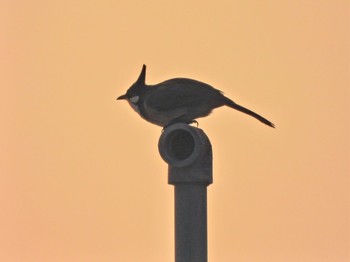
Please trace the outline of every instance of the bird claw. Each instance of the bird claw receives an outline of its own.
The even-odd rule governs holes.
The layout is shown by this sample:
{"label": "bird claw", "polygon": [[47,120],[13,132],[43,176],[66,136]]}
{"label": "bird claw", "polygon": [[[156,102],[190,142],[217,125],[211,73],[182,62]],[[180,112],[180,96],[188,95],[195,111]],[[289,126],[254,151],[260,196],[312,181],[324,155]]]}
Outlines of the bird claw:
{"label": "bird claw", "polygon": [[[186,123],[186,124],[190,125],[192,124],[196,124],[196,127],[200,126],[199,125],[198,121],[194,120],[192,120]],[[171,126],[173,124],[178,123],[182,123],[180,122],[172,122],[168,124],[163,127],[162,132],[163,133],[167,127]]]}
{"label": "bird claw", "polygon": [[193,124],[195,123],[198,128],[199,124],[198,121],[194,120],[191,121],[186,124],[190,124],[188,125]]}

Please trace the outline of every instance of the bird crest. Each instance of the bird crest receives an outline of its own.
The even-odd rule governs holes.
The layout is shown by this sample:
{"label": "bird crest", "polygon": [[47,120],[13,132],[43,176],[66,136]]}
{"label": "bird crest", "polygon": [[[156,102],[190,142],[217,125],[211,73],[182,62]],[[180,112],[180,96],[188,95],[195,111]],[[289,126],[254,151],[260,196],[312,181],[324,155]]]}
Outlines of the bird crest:
{"label": "bird crest", "polygon": [[146,65],[143,65],[141,72],[135,84],[137,84],[141,86],[145,85],[146,69]]}

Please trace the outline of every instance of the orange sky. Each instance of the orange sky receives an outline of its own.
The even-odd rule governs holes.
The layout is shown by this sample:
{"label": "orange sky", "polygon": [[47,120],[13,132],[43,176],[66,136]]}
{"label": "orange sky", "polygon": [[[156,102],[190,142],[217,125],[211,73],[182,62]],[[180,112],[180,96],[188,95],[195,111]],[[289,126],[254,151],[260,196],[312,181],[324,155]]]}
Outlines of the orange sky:
{"label": "orange sky", "polygon": [[221,108],[205,119],[199,119],[200,126],[210,138],[214,155],[214,182],[208,190],[209,261],[274,262],[342,262],[349,261],[349,147],[349,1],[307,1],[303,0],[273,1],[242,0],[234,1],[65,1],[0,1],[0,222],[0,261],[13,262],[101,262],[119,261],[128,262],[148,261],[155,262],[173,261],[173,187],[167,184],[167,166],[159,156],[157,145],[162,129],[144,121],[124,102],[114,100],[135,81],[144,63],[148,65],[146,83],[153,84],[174,77],[187,77],[204,81],[225,92],[228,97],[264,116],[276,124],[275,130],[265,126],[254,119],[228,108]]}

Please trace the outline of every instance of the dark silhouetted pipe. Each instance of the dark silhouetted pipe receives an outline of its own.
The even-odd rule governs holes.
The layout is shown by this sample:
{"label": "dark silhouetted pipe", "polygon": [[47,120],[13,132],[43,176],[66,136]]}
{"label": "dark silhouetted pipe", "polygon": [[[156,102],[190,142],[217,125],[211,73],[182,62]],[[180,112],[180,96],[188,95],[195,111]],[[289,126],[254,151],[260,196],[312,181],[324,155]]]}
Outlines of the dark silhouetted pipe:
{"label": "dark silhouetted pipe", "polygon": [[162,134],[159,141],[159,151],[161,156],[168,164],[168,183],[175,186],[175,262],[207,262],[207,186],[212,183],[212,151],[209,139],[201,129],[184,124],[178,123],[166,128]]}

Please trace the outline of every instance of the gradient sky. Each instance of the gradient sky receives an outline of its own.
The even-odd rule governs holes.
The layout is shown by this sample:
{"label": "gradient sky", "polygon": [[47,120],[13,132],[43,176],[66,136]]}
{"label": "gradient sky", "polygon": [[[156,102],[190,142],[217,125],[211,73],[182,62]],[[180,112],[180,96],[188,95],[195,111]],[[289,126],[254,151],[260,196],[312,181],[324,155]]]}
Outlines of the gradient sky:
{"label": "gradient sky", "polygon": [[200,126],[210,138],[214,155],[214,182],[208,190],[209,261],[272,262],[344,262],[350,260],[349,232],[349,133],[349,2],[340,0],[307,1],[303,0],[261,1],[256,0],[178,1],[85,1],[1,0],[0,8],[0,262],[105,262],[174,261],[173,220],[173,187],[167,184],[167,166],[159,156],[157,145],[161,129],[142,120],[125,101],[115,101],[138,77],[142,64],[147,64],[146,83],[153,84],[174,77],[188,77],[206,82],[223,91],[230,98],[264,116],[276,124],[275,131],[250,117],[228,108],[217,109],[208,117],[199,121]]}

